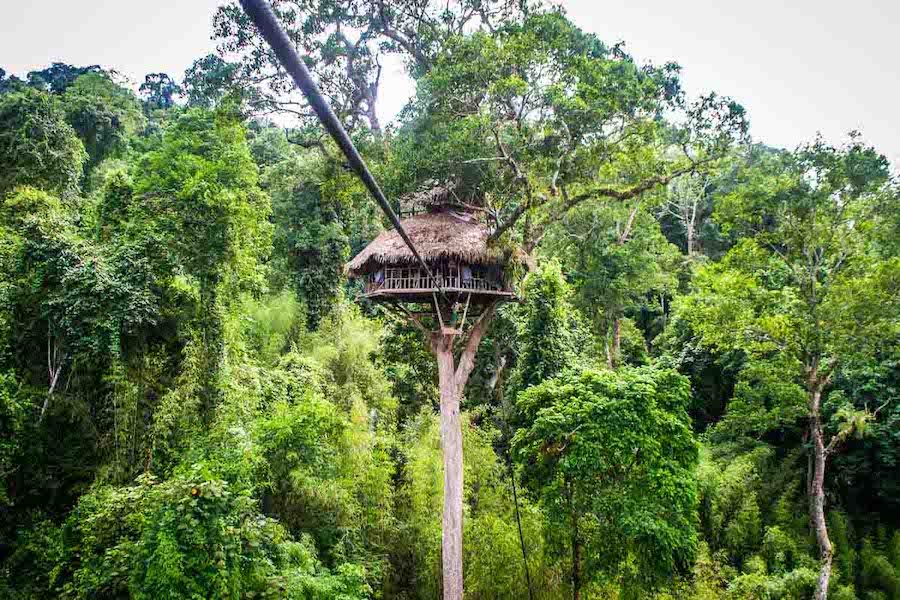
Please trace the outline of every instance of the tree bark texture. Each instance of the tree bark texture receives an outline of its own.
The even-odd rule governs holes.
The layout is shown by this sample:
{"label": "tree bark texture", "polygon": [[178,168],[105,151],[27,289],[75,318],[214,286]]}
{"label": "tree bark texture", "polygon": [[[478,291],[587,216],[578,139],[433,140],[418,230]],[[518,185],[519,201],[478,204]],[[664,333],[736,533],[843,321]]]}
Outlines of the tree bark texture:
{"label": "tree bark texture", "polygon": [[[613,318],[610,326],[612,339],[606,344],[607,362],[608,366],[611,370],[617,367],[620,359],[621,337],[621,315],[617,314]],[[619,235],[617,243],[618,246],[623,246],[628,240],[632,231],[635,219],[640,206],[636,205],[631,211],[622,230]]]}
{"label": "tree bark texture", "polygon": [[614,370],[618,365],[621,346],[621,317],[614,317],[608,327],[604,342],[604,349],[606,356],[607,365],[610,370]]}
{"label": "tree bark texture", "polygon": [[695,198],[691,205],[689,219],[686,226],[687,232],[687,253],[688,257],[693,257],[695,253],[695,247],[696,220],[698,205],[698,200]]}
{"label": "tree bark texture", "polygon": [[49,384],[48,391],[43,403],[38,420],[38,424],[42,423],[49,407],[50,401],[56,388],[66,357],[65,353],[61,351],[61,342],[58,338],[54,338],[48,331],[47,346],[48,376]]}
{"label": "tree bark texture", "polygon": [[818,381],[812,381],[809,398],[810,418],[810,437],[813,445],[811,466],[812,470],[809,478],[810,486],[808,491],[810,516],[820,554],[820,572],[815,594],[816,600],[823,600],[827,598],[829,582],[832,568],[833,550],[828,533],[825,515],[825,496],[824,483],[826,463],[828,454],[824,440],[820,411],[823,385]]}
{"label": "tree bark texture", "polygon": [[614,368],[618,366],[621,348],[621,318],[618,317],[614,319],[612,327],[612,342],[611,363],[610,368]]}
{"label": "tree bark texture", "polygon": [[440,332],[431,333],[430,345],[437,362],[440,397],[440,428],[444,473],[444,498],[442,524],[442,571],[444,600],[461,600],[463,596],[463,495],[464,489],[463,466],[463,442],[461,429],[460,404],[462,392],[474,366],[477,349],[493,315],[495,306],[491,304],[473,324],[460,355],[458,365],[455,365],[453,350],[457,335]]}
{"label": "tree bark texture", "polygon": [[443,456],[444,480],[444,497],[442,527],[442,555],[443,597],[447,600],[458,600],[463,596],[462,550],[463,480],[462,449],[462,437],[460,419],[460,398],[457,390],[452,349],[452,337],[443,335],[436,335],[432,345],[438,367],[440,398],[440,431]]}

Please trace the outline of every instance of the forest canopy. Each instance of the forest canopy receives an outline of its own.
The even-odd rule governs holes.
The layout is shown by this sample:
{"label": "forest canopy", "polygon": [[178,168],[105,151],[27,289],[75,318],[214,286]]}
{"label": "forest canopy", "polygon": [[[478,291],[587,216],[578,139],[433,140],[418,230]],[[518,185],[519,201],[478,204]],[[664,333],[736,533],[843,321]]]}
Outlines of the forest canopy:
{"label": "forest canopy", "polygon": [[[648,64],[577,26],[561,8],[516,0],[278,1],[274,11],[397,211],[404,195],[442,184],[489,229],[489,244],[528,257],[509,274],[519,301],[500,306],[482,340],[462,399],[464,584],[467,598],[835,599],[900,600],[900,181],[887,159],[854,131],[839,145],[819,137],[783,150],[755,138],[740,99],[685,93],[677,63]],[[441,597],[443,467],[437,365],[417,327],[363,298],[345,263],[389,226],[237,2],[225,2],[212,19],[216,53],[198,58],[184,74],[150,73],[134,84],[107,66],[58,63],[17,77],[0,70],[0,594],[12,598],[167,598],[428,599]],[[390,124],[379,120],[383,58],[400,56],[416,92]]]}

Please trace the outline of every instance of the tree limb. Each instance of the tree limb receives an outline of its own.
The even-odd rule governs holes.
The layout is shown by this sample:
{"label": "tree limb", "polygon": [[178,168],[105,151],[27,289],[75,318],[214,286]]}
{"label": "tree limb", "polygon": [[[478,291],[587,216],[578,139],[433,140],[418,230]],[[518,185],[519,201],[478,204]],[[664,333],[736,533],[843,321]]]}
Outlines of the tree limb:
{"label": "tree limb", "polygon": [[496,300],[488,306],[477,319],[470,330],[468,338],[459,359],[455,375],[455,380],[458,390],[463,389],[474,366],[475,355],[482,338],[486,332],[495,311],[497,305]]}
{"label": "tree limb", "polygon": [[[695,165],[674,170],[670,173],[649,178],[629,188],[621,189],[605,186],[596,187],[576,195],[570,197],[563,187],[563,202],[558,210],[554,211],[543,223],[548,224],[558,220],[566,213],[580,204],[586,201],[599,198],[608,198],[621,201],[632,199],[658,186],[667,184],[675,178],[694,170]],[[520,205],[490,236],[490,240],[496,240],[512,227],[516,222],[528,209],[529,205]],[[547,202],[548,198],[542,195],[536,195],[539,202],[531,207],[537,207]],[[529,248],[525,249],[530,252],[536,244]]]}
{"label": "tree limb", "polygon": [[427,71],[431,65],[430,61],[426,56],[419,46],[415,45],[411,40],[405,37],[399,32],[392,28],[388,20],[385,10],[384,2],[379,0],[379,13],[380,25],[379,30],[384,36],[395,42],[414,58],[419,67]]}
{"label": "tree limb", "polygon": [[626,222],[624,229],[617,242],[620,247],[625,244],[631,232],[636,215],[639,209],[639,205],[636,205],[632,210]]}

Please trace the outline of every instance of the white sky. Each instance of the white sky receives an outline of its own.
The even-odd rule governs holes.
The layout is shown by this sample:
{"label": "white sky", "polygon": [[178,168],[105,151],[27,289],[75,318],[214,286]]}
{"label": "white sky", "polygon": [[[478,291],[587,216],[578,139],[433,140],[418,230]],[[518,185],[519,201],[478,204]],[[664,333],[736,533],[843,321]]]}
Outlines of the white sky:
{"label": "white sky", "polygon": [[[829,141],[840,142],[849,130],[856,129],[900,167],[900,118],[896,107],[900,99],[900,3],[890,0],[756,0],[749,2],[710,0],[603,2],[596,0],[562,0],[574,21],[609,44],[622,40],[637,58],[660,63],[671,59],[683,65],[683,82],[691,94],[712,90],[734,97],[748,109],[753,137],[774,146],[792,147],[822,132]],[[145,73],[163,71],[179,79],[193,60],[212,51],[211,17],[220,0],[54,0],[39,2],[0,0],[0,67],[19,75],[57,60],[77,65],[97,64],[120,71],[139,83]],[[390,118],[402,106],[412,89],[396,65],[385,74],[380,110],[383,118]]]}

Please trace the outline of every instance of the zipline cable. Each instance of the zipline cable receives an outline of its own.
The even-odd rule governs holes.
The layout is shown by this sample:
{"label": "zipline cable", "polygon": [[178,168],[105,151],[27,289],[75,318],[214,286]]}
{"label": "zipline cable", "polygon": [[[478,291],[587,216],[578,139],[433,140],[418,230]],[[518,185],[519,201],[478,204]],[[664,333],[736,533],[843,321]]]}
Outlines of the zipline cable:
{"label": "zipline cable", "polygon": [[323,125],[345,155],[350,165],[368,189],[414,256],[443,297],[446,297],[438,280],[418,252],[402,225],[399,219],[344,128],[317,86],[305,64],[301,60],[289,39],[280,26],[269,4],[264,0],[239,0],[244,12],[249,16],[272,49],[281,64],[292,77],[296,85],[304,95]]}

